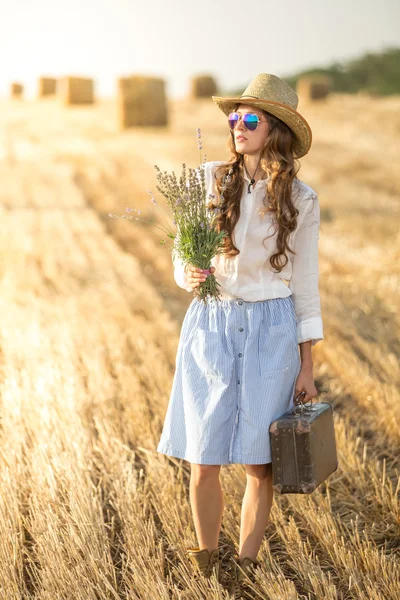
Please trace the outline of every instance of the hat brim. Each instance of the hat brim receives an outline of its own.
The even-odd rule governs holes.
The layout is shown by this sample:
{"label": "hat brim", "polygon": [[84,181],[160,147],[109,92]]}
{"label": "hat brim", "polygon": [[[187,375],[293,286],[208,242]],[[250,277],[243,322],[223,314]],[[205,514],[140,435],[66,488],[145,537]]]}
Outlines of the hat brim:
{"label": "hat brim", "polygon": [[240,98],[236,97],[222,97],[212,96],[212,99],[224,114],[229,115],[234,109],[237,104],[247,104],[265,110],[283,121],[293,132],[295,136],[293,150],[296,158],[300,158],[308,153],[312,142],[312,131],[307,121],[299,112],[284,104],[278,102],[253,98],[245,97]]}

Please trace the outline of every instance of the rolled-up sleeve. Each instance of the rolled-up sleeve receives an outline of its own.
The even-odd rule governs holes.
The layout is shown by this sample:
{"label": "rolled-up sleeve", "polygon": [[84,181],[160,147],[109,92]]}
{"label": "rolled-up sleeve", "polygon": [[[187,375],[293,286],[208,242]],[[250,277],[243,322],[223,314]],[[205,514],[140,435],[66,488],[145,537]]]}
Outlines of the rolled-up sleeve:
{"label": "rolled-up sleeve", "polygon": [[304,198],[301,204],[301,213],[298,217],[298,228],[295,233],[292,248],[296,253],[292,259],[292,275],[288,285],[292,292],[297,322],[298,344],[310,340],[313,346],[319,341],[324,340],[319,289],[318,285],[319,275],[318,245],[320,222],[320,206],[317,194],[313,191]]}

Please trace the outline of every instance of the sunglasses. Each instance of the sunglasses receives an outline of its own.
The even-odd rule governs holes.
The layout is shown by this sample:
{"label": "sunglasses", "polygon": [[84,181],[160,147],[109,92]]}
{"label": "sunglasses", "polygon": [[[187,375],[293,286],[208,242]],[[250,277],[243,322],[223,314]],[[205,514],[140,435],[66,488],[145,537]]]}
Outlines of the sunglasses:
{"label": "sunglasses", "polygon": [[245,126],[248,130],[253,131],[257,129],[259,123],[268,122],[265,120],[260,120],[257,114],[249,113],[245,113],[243,116],[236,112],[231,112],[228,117],[228,121],[229,127],[233,130],[238,122],[242,119]]}

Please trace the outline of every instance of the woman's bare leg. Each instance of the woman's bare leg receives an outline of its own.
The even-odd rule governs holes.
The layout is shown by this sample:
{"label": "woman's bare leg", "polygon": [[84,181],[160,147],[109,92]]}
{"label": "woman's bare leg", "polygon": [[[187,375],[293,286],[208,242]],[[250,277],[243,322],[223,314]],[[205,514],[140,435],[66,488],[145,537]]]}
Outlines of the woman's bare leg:
{"label": "woman's bare leg", "polygon": [[210,552],[218,547],[219,536],[224,506],[224,502],[223,493],[219,477],[221,465],[204,465],[191,463],[190,490],[190,499],[195,529],[200,549],[207,548]]}
{"label": "woman's bare leg", "polygon": [[245,465],[246,471],[246,489],[243,498],[241,513],[240,541],[239,546],[239,559],[247,556],[255,560],[262,542],[268,522],[273,499],[272,474],[272,465],[270,463],[262,465]]}

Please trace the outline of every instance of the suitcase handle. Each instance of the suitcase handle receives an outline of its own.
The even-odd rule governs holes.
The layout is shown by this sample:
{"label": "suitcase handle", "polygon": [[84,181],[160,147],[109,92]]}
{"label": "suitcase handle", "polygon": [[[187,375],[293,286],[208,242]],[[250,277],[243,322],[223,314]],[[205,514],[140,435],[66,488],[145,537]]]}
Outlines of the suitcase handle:
{"label": "suitcase handle", "polygon": [[306,395],[306,391],[302,390],[295,398],[294,401],[295,406],[293,409],[293,413],[296,414],[303,413],[306,409],[308,407],[312,406],[312,400],[309,401],[309,404],[302,402],[303,401],[298,399],[302,396],[304,397]]}

